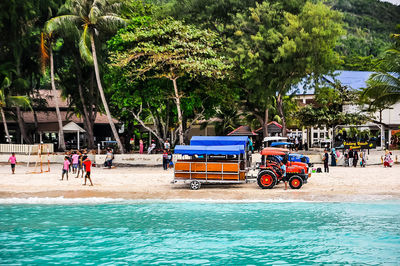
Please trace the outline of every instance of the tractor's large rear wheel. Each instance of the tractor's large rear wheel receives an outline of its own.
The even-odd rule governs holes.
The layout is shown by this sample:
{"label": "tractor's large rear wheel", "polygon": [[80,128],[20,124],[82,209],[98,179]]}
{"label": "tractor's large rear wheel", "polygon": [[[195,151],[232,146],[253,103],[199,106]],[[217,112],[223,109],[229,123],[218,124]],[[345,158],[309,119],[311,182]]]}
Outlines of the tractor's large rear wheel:
{"label": "tractor's large rear wheel", "polygon": [[270,189],[274,187],[276,183],[277,179],[277,178],[274,172],[270,170],[261,170],[258,174],[257,181],[259,186],[263,189]]}
{"label": "tractor's large rear wheel", "polygon": [[293,176],[289,179],[289,184],[292,189],[299,189],[301,188],[303,184],[303,180],[298,176],[295,175]]}

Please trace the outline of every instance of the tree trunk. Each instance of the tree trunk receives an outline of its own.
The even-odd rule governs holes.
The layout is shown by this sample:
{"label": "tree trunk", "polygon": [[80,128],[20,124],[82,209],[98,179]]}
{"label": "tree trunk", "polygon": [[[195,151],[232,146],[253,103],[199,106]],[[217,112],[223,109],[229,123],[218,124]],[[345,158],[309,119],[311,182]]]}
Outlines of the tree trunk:
{"label": "tree trunk", "polygon": [[153,130],[145,124],[143,120],[140,119],[140,111],[139,113],[135,113],[132,111],[130,111],[136,120],[137,121],[146,129],[158,139],[158,140],[162,147],[164,143],[164,142],[158,131],[155,131]]}
{"label": "tree trunk", "polygon": [[36,143],[34,142],[38,143],[38,141],[36,141],[36,136],[40,135],[38,133],[38,127],[39,125],[37,115],[37,111],[36,113],[35,109],[33,109],[34,124],[35,128],[34,137],[33,143]]}
{"label": "tree trunk", "polygon": [[184,144],[183,131],[183,121],[181,109],[180,97],[179,94],[176,81],[176,77],[175,79],[172,79],[174,88],[175,96],[175,100],[177,108],[178,120],[178,130],[179,140],[179,144],[182,145]]}
{"label": "tree trunk", "polygon": [[3,109],[0,105],[0,109],[3,121],[5,131],[7,140],[8,143],[11,144],[11,139],[9,133],[7,124],[5,114]]}
{"label": "tree trunk", "polygon": [[284,115],[283,104],[282,94],[280,93],[278,93],[277,100],[277,107],[280,118],[281,116],[282,122],[282,135],[285,136],[287,135],[286,120]]}
{"label": "tree trunk", "polygon": [[59,143],[58,147],[62,152],[66,149],[64,137],[62,121],[61,115],[58,103],[56,87],[55,88],[54,71],[53,52],[52,53],[51,43],[49,48],[50,54],[50,67],[51,81],[51,85],[55,104],[57,117],[59,129]]}
{"label": "tree trunk", "polygon": [[267,107],[265,110],[264,120],[263,127],[263,138],[268,137],[268,125],[269,119],[268,115],[269,117],[269,111]]}
{"label": "tree trunk", "polygon": [[91,44],[93,59],[94,66],[96,78],[97,83],[103,105],[105,109],[108,120],[113,134],[116,141],[117,141],[119,149],[122,154],[124,153],[124,148],[121,142],[119,137],[115,126],[113,122],[104,93],[101,82],[100,77],[98,65],[96,52],[94,40],[93,32],[91,32],[90,35]]}
{"label": "tree trunk", "polygon": [[17,120],[21,133],[23,138],[27,144],[32,144],[32,141],[27,134],[25,128],[25,123],[22,117],[22,114],[19,106],[16,106]]}
{"label": "tree trunk", "polygon": [[74,52],[75,65],[77,73],[78,81],[78,89],[81,102],[83,109],[85,123],[84,123],[88,140],[88,147],[91,148],[95,148],[94,141],[93,127],[91,122],[90,120],[89,113],[87,109],[86,102],[83,94],[82,85],[81,87],[82,77],[81,72],[78,63],[76,54]]}

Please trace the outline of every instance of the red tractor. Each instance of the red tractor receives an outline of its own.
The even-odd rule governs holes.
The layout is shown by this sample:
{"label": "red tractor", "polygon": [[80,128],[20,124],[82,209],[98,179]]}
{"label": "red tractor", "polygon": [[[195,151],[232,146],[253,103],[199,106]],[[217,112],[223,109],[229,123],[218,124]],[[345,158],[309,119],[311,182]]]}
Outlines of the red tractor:
{"label": "red tractor", "polygon": [[261,151],[261,163],[259,167],[259,172],[257,177],[257,181],[259,186],[264,189],[271,189],[283,179],[283,174],[281,168],[284,160],[288,162],[286,164],[286,177],[292,189],[300,189],[303,184],[307,182],[308,177],[310,176],[308,164],[300,162],[293,162],[287,161],[288,150],[287,149],[273,148],[266,148]]}

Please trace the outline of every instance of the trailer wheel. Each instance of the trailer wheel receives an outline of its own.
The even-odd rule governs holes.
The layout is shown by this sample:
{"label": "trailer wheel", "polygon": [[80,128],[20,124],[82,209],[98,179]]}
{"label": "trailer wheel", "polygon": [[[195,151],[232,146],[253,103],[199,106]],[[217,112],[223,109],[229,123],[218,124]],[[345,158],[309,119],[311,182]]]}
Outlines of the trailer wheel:
{"label": "trailer wheel", "polygon": [[192,181],[190,184],[191,191],[192,190],[196,190],[200,189],[201,185],[201,184],[200,182],[195,180],[196,181]]}
{"label": "trailer wheel", "polygon": [[276,183],[277,179],[276,176],[273,171],[269,170],[263,170],[259,172],[257,179],[258,185],[263,189],[270,189],[274,187]]}
{"label": "trailer wheel", "polygon": [[296,176],[292,176],[289,180],[289,184],[292,189],[299,189],[301,188],[303,184],[303,180],[298,176],[294,175]]}

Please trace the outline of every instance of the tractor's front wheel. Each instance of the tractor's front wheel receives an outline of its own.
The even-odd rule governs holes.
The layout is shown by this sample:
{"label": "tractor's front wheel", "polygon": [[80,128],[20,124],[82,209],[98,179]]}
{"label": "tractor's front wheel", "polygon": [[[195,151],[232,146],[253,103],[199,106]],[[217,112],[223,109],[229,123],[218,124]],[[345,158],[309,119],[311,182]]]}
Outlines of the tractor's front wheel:
{"label": "tractor's front wheel", "polygon": [[303,180],[298,176],[294,175],[296,176],[292,176],[289,180],[289,184],[292,189],[299,189],[301,188],[303,184]]}
{"label": "tractor's front wheel", "polygon": [[257,182],[259,186],[263,189],[270,189],[274,187],[276,183],[277,179],[277,178],[274,172],[270,170],[263,170],[261,171],[260,171],[257,178]]}

